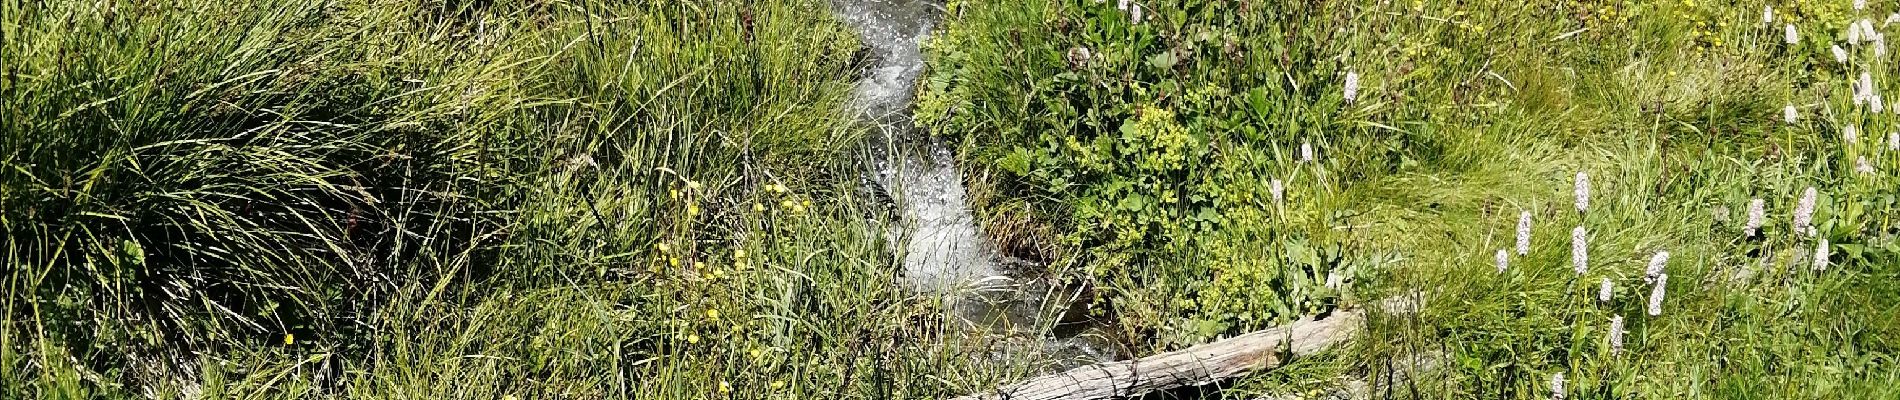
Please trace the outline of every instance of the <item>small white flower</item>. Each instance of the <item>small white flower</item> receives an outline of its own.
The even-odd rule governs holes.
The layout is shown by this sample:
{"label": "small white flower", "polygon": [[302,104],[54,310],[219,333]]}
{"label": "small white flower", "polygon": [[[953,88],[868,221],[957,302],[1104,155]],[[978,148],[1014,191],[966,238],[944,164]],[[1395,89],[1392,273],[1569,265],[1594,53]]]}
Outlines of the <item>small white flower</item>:
{"label": "small white flower", "polygon": [[1884,39],[1884,35],[1878,34],[1876,33],[1872,38],[1874,52],[1876,57],[1884,57],[1888,50],[1886,43]]}
{"label": "small white flower", "polygon": [[1359,73],[1350,71],[1346,74],[1343,92],[1345,102],[1350,104],[1355,103],[1360,84],[1359,81]]}
{"label": "small white flower", "polygon": [[1300,149],[1301,161],[1304,162],[1311,162],[1315,161],[1314,149],[1310,141],[1301,143]]}
{"label": "small white flower", "polygon": [[1885,113],[1884,101],[1881,95],[1877,93],[1873,93],[1869,96],[1868,101],[1870,108],[1873,113]]}
{"label": "small white flower", "polygon": [[1329,271],[1326,280],[1326,288],[1337,290],[1343,285],[1343,276],[1336,271]]}
{"label": "small white flower", "polygon": [[1847,42],[1851,45],[1859,44],[1863,38],[1861,27],[1858,23],[1850,23],[1847,29]]}
{"label": "small white flower", "polygon": [[1659,251],[1653,255],[1645,273],[1645,282],[1652,282],[1659,276],[1664,274],[1667,263],[1671,254],[1667,251]]}
{"label": "small white flower", "polygon": [[1550,383],[1550,388],[1552,392],[1552,400],[1563,400],[1565,397],[1565,378],[1563,372],[1559,372],[1552,375]]}
{"label": "small white flower", "polygon": [[1876,30],[1874,25],[1870,19],[1864,18],[1857,22],[1857,26],[1859,26],[1863,36],[1863,41],[1873,41],[1881,34]]}
{"label": "small white flower", "polygon": [[1138,4],[1131,4],[1130,7],[1131,18],[1132,24],[1141,24],[1144,19],[1143,8]]}
{"label": "small white flower", "polygon": [[1783,112],[1784,122],[1788,124],[1795,124],[1797,121],[1799,116],[1797,108],[1794,105],[1790,104],[1784,107]]}
{"label": "small white flower", "polygon": [[1888,136],[1888,144],[1889,150],[1896,151],[1900,151],[1900,132],[1891,132]]}
{"label": "small white flower", "polygon": [[1830,49],[1837,63],[1846,63],[1848,55],[1846,51],[1838,45],[1832,45]]}
{"label": "small white flower", "polygon": [[1650,316],[1659,316],[1662,312],[1662,302],[1664,301],[1668,274],[1661,274],[1656,277],[1655,285],[1650,297],[1647,311]]}
{"label": "small white flower", "polygon": [[1505,272],[1508,268],[1509,264],[1509,252],[1505,249],[1499,249],[1495,256],[1495,261],[1498,272],[1501,273]]}
{"label": "small white flower", "polygon": [[1576,176],[1574,186],[1575,206],[1579,212],[1585,212],[1589,205],[1590,199],[1591,185],[1587,172],[1579,171]]}
{"label": "small white flower", "polygon": [[1866,0],[1854,0],[1852,4],[1854,10],[1864,10],[1867,4]]}
{"label": "small white flower", "polygon": [[1807,231],[1812,221],[1812,215],[1815,209],[1817,198],[1817,190],[1810,186],[1804,192],[1802,197],[1797,204],[1793,220],[1793,226],[1796,232],[1801,233]]}
{"label": "small white flower", "polygon": [[1785,25],[1784,40],[1785,43],[1790,45],[1799,43],[1797,30],[1794,24],[1790,23]]}
{"label": "small white flower", "polygon": [[1587,234],[1586,230],[1583,226],[1579,226],[1573,229],[1572,236],[1572,254],[1573,268],[1578,275],[1585,275],[1588,270],[1588,255]]}
{"label": "small white flower", "polygon": [[1762,225],[1765,215],[1765,200],[1758,198],[1750,200],[1746,223],[1744,228],[1746,236],[1751,237],[1755,236],[1758,230]]}
{"label": "small white flower", "polygon": [[1532,215],[1529,211],[1522,211],[1516,227],[1516,250],[1518,255],[1527,255],[1530,250],[1530,243]]}
{"label": "small white flower", "polygon": [[1762,17],[1762,24],[1771,26],[1774,19],[1774,11],[1772,6],[1764,6]]}
{"label": "small white flower", "polygon": [[1855,171],[1860,174],[1871,175],[1876,173],[1877,171],[1864,155],[1858,157],[1856,162]]}
{"label": "small white flower", "polygon": [[1607,277],[1601,279],[1598,295],[1599,302],[1608,304],[1612,298],[1614,287],[1613,281]]}
{"label": "small white flower", "polygon": [[1625,332],[1624,325],[1624,319],[1620,314],[1612,317],[1608,334],[1608,339],[1610,346],[1612,355],[1618,355],[1624,349],[1624,336]]}
{"label": "small white flower", "polygon": [[1130,4],[1130,0],[1119,0],[1117,5],[1117,9],[1123,11],[1128,11]]}
{"label": "small white flower", "polygon": [[1831,251],[1829,240],[1825,238],[1820,238],[1814,251],[1813,270],[1818,271],[1825,271],[1829,267]]}
{"label": "small white flower", "polygon": [[1843,139],[1848,143],[1857,143],[1859,138],[1857,130],[1853,125],[1847,125],[1842,128]]}
{"label": "small white flower", "polygon": [[1270,193],[1273,201],[1277,204],[1282,203],[1284,199],[1284,187],[1283,183],[1280,179],[1276,178],[1270,181]]}

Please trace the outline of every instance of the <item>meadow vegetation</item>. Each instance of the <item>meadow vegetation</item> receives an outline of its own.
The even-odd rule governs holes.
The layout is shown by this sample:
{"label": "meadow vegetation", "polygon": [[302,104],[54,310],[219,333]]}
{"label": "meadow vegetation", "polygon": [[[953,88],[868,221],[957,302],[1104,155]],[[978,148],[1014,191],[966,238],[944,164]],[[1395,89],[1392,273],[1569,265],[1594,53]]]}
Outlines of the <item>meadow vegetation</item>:
{"label": "meadow vegetation", "polygon": [[[922,123],[959,141],[976,175],[987,220],[997,236],[1027,235],[1050,243],[1045,258],[1085,267],[1103,307],[1119,314],[1122,329],[1151,351],[1174,349],[1358,301],[1379,315],[1355,347],[1272,374],[1236,382],[1232,393],[1320,395],[1351,379],[1418,378],[1377,395],[1411,398],[1838,398],[1895,397],[1896,273],[1900,273],[1896,196],[1900,194],[1900,150],[1890,138],[1896,111],[1881,104],[1894,67],[1884,40],[1894,5],[1842,2],[1466,2],[952,1],[918,108]],[[1588,207],[1573,204],[1579,172],[1591,182]],[[1374,301],[1397,296],[1417,312],[1391,312]],[[1746,227],[1752,199],[1765,203],[1758,231]],[[1611,344],[1611,319],[1622,318],[1621,343]],[[1810,208],[1798,204],[1809,187],[1818,193]],[[1806,208],[1813,230],[1794,227]],[[1428,359],[1429,372],[1405,367]]]}
{"label": "meadow vegetation", "polygon": [[[0,398],[935,398],[972,393],[1054,368],[1032,333],[972,334],[940,298],[902,285],[885,203],[861,184],[874,143],[849,112],[850,91],[867,63],[857,39],[822,0],[698,1],[520,1],[259,0],[220,2],[0,0],[0,308]],[[1900,73],[1884,39],[1900,3],[1839,1],[1243,1],[951,0],[927,50],[930,68],[917,88],[916,123],[953,143],[985,232],[1007,255],[1040,263],[1047,275],[1090,290],[1084,301],[1116,348],[1133,356],[1171,350],[1350,306],[1373,312],[1362,340],[1270,373],[1219,385],[1228,397],[1316,395],[1350,381],[1411,377],[1381,398],[1553,398],[1553,385],[1568,398],[1900,398],[1900,108],[1882,105]],[[1587,206],[1576,199],[1580,172],[1590,181]]]}

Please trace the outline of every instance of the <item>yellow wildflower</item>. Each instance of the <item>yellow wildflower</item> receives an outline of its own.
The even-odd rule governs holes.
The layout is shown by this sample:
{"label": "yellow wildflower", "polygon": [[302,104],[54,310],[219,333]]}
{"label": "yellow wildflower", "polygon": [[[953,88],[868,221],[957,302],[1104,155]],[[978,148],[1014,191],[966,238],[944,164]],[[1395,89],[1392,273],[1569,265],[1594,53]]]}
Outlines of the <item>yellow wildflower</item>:
{"label": "yellow wildflower", "polygon": [[786,386],[786,382],[782,380],[775,380],[770,383],[770,387],[773,389],[781,389]]}
{"label": "yellow wildflower", "polygon": [[290,333],[286,333],[283,337],[283,341],[284,345],[294,345],[294,334]]}
{"label": "yellow wildflower", "polygon": [[723,394],[731,392],[731,387],[729,383],[725,381],[720,381],[718,387],[719,392]]}
{"label": "yellow wildflower", "polygon": [[697,344],[700,340],[700,336],[696,334],[690,334],[686,337],[686,341],[690,344]]}
{"label": "yellow wildflower", "polygon": [[719,319],[720,312],[716,309],[707,309],[705,313],[708,319],[714,321],[720,320]]}

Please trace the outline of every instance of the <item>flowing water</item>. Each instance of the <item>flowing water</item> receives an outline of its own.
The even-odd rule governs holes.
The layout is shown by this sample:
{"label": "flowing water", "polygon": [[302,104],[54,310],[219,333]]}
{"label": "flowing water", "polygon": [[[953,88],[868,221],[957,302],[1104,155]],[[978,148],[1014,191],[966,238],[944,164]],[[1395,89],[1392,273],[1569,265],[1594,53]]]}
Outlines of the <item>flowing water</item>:
{"label": "flowing water", "polygon": [[949,146],[913,125],[909,115],[915,84],[926,68],[921,46],[932,30],[942,6],[937,0],[833,0],[834,9],[859,35],[869,51],[870,64],[854,90],[853,107],[860,120],[874,128],[875,148],[869,182],[889,198],[897,210],[896,225],[886,230],[902,259],[902,281],[921,293],[945,296],[955,317],[992,334],[1035,334],[1035,351],[1070,364],[1115,357],[1097,336],[1069,334],[1047,337],[1039,333],[1073,312],[1079,290],[1027,277],[1037,275],[1029,264],[1003,256],[986,238],[966,200],[966,190]]}

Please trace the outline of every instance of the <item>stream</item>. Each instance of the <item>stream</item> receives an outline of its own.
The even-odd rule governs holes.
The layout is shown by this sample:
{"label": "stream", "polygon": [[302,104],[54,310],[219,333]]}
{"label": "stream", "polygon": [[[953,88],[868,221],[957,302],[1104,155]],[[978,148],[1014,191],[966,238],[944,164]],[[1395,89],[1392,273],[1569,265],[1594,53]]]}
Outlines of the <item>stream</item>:
{"label": "stream", "polygon": [[951,146],[911,123],[910,114],[915,84],[927,68],[921,46],[927,40],[943,8],[939,0],[832,0],[834,11],[856,31],[869,52],[869,64],[854,89],[851,112],[874,132],[867,186],[889,200],[895,211],[895,224],[884,230],[902,261],[900,283],[922,294],[942,296],[955,321],[970,329],[965,333],[1015,339],[1012,351],[1029,351],[1061,368],[1119,358],[1096,323],[1077,323],[1080,302],[1086,302],[1080,290],[1043,279],[1042,266],[1005,256],[988,241],[967,200],[967,193]]}

